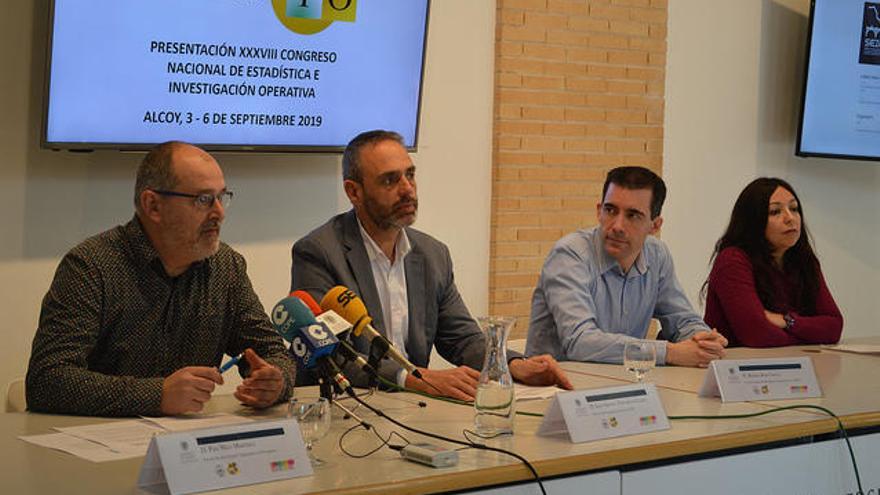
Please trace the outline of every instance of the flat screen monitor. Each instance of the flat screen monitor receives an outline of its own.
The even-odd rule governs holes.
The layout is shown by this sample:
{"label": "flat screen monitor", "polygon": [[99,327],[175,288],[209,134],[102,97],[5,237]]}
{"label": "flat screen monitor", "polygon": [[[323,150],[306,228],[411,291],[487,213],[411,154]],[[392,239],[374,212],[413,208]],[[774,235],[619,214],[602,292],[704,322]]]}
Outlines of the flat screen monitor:
{"label": "flat screen monitor", "polygon": [[353,136],[365,130],[380,128],[399,132],[410,150],[416,148],[425,48],[429,0],[54,0],[50,12],[50,43],[42,147],[73,150],[103,148],[140,150],[168,140],[184,140],[211,150],[256,151],[340,151]]}
{"label": "flat screen monitor", "polygon": [[802,156],[818,156],[840,158],[880,160],[880,2],[857,0],[812,0],[807,52],[807,65],[796,154]]}

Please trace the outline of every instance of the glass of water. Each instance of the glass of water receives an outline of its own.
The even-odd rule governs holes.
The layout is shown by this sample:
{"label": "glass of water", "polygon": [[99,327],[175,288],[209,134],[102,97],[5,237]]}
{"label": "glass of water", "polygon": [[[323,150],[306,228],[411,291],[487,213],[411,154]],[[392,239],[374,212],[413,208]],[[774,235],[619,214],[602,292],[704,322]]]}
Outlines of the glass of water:
{"label": "glass of water", "polygon": [[312,449],[315,442],[326,435],[330,428],[332,414],[329,401],[322,397],[310,402],[299,400],[294,398],[290,400],[288,411],[288,416],[297,419],[303,440],[313,467],[320,466],[325,462],[315,456]]}
{"label": "glass of water", "polygon": [[624,368],[635,375],[637,382],[642,382],[646,374],[655,367],[656,359],[656,349],[654,343],[649,341],[634,341],[625,343],[624,356]]}

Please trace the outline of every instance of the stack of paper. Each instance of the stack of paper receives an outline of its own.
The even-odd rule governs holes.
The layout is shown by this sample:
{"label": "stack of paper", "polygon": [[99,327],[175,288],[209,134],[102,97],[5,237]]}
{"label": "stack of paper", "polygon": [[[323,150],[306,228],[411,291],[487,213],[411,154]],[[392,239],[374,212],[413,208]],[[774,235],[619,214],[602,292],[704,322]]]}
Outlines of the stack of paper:
{"label": "stack of paper", "polygon": [[54,428],[58,433],[24,436],[18,438],[33,444],[66,452],[94,462],[102,462],[144,456],[153,436],[169,432],[175,432],[251,421],[250,418],[223,413],[207,415],[194,415],[175,417],[135,419],[72,427],[58,427]]}

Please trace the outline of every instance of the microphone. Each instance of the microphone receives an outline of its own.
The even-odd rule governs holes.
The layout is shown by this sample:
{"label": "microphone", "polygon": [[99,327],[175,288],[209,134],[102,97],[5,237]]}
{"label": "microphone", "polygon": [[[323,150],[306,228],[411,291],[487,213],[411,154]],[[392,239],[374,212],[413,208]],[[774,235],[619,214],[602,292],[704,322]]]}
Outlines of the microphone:
{"label": "microphone", "polygon": [[274,328],[282,337],[290,343],[290,351],[300,367],[306,369],[317,369],[322,375],[331,379],[346,391],[351,390],[351,384],[338,368],[332,357],[339,343],[335,335],[323,325],[315,320],[314,316],[307,306],[298,297],[287,297],[278,302],[270,314]]}
{"label": "microphone", "polygon": [[301,290],[297,290],[290,293],[290,296],[297,297],[310,309],[314,316],[318,316],[324,312],[320,306],[316,301],[307,291]]}
{"label": "microphone", "polygon": [[338,336],[347,331],[352,330],[352,324],[332,310],[326,310],[322,309],[311,295],[305,291],[299,290],[291,293],[291,295],[299,298],[314,314],[317,321],[326,325],[334,334]]}
{"label": "microphone", "polygon": [[[333,310],[322,311],[319,305],[308,292],[299,290],[291,293],[291,296],[298,298],[307,307],[314,313],[321,315],[313,319],[319,323],[328,327],[335,336],[352,328],[352,325],[338,315]],[[374,376],[378,376],[376,371],[346,340],[337,340],[337,346],[336,351],[340,352],[346,361],[352,361],[364,371]],[[327,321],[326,317],[331,315],[344,323],[344,328],[340,331]]]}
{"label": "microphone", "polygon": [[386,355],[403,367],[409,373],[422,380],[422,375],[416,367],[400,353],[398,349],[383,335],[373,328],[371,324],[372,319],[368,314],[363,301],[351,290],[343,286],[336,286],[326,293],[321,302],[321,308],[325,310],[333,310],[354,326],[352,332],[356,337],[365,334],[372,343],[378,342],[382,347]]}
{"label": "microphone", "polygon": [[292,342],[301,328],[317,323],[313,314],[305,304],[296,297],[287,297],[278,302],[273,309],[270,316],[274,327],[279,334],[288,342]]}

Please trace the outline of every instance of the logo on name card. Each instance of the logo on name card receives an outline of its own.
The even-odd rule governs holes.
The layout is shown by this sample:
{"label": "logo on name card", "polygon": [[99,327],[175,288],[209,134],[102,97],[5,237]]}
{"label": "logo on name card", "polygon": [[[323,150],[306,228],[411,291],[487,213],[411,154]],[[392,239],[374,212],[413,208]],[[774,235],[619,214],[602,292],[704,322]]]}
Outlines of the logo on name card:
{"label": "logo on name card", "polygon": [[610,417],[602,419],[602,426],[606,429],[608,429],[617,428],[619,424],[617,418],[613,416]]}
{"label": "logo on name card", "polygon": [[227,465],[226,470],[228,474],[234,476],[238,474],[239,474],[239,469],[236,462],[232,462]]}
{"label": "logo on name card", "polygon": [[769,393],[769,388],[766,384],[761,386],[754,386],[752,389],[755,394],[760,395],[765,395]]}
{"label": "logo on name card", "polygon": [[792,385],[789,390],[793,393],[807,393],[809,388],[807,385]]}
{"label": "logo on name card", "polygon": [[272,8],[279,21],[288,29],[298,34],[309,35],[318,33],[324,30],[336,21],[354,23],[356,18],[357,0],[272,0]]}
{"label": "logo on name card", "polygon": [[657,416],[653,415],[649,415],[651,416],[643,416],[639,418],[639,422],[641,426],[647,426],[656,424],[657,420]]}
{"label": "logo on name card", "polygon": [[275,461],[270,463],[271,471],[274,472],[286,471],[293,470],[295,466],[295,459],[285,459],[287,460]]}
{"label": "logo on name card", "polygon": [[859,63],[863,64],[880,65],[880,3],[874,2],[865,2],[864,5],[860,47],[859,58]]}

